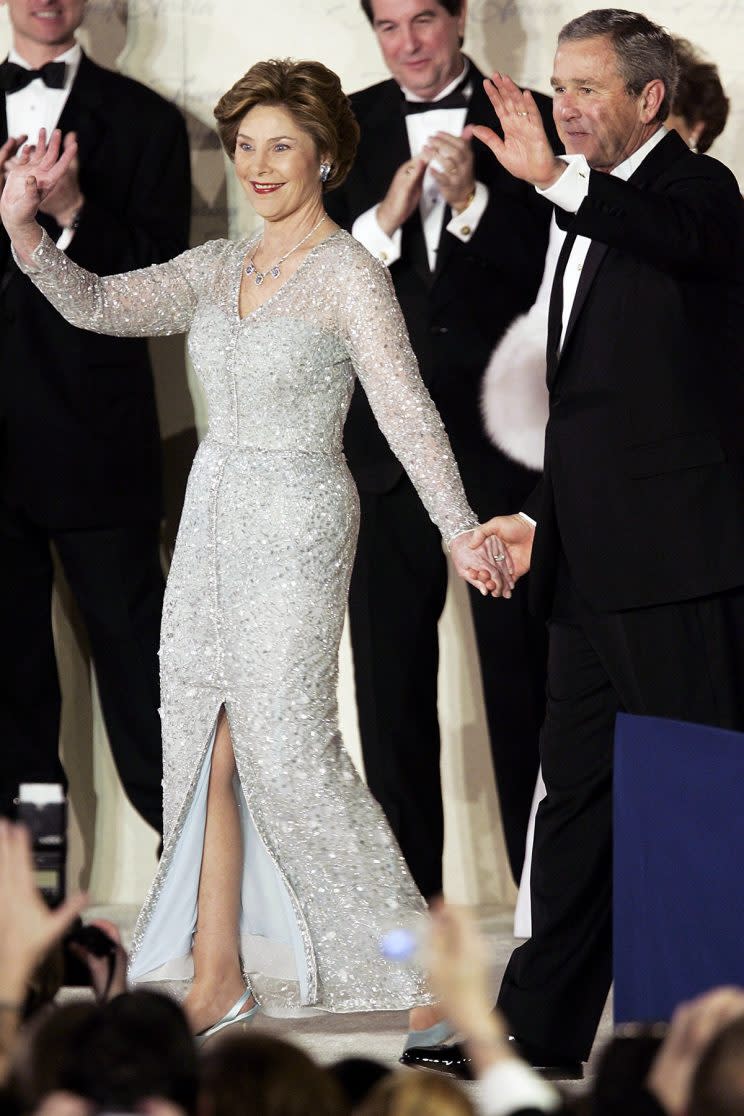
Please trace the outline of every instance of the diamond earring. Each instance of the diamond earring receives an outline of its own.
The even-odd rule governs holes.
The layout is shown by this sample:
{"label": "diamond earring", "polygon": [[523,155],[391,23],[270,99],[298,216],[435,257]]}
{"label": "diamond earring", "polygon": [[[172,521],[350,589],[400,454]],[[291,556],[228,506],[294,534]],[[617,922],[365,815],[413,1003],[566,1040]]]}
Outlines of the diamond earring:
{"label": "diamond earring", "polygon": [[326,182],[330,174],[331,170],[331,164],[324,162],[320,164],[319,172],[321,181],[324,183]]}

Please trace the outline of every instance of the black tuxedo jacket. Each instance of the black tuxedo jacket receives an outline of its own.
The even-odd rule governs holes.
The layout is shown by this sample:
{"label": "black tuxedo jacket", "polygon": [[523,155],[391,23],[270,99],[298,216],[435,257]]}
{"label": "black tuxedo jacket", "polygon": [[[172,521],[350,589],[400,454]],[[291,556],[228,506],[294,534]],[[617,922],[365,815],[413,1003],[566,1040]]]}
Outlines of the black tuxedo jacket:
{"label": "black tuxedo jacket", "polygon": [[[541,280],[547,244],[550,208],[532,189],[503,170],[486,146],[474,140],[475,177],[489,188],[489,203],[472,238],[465,244],[445,230],[452,212],[446,208],[435,271],[429,269],[423,232],[418,210],[403,227],[402,255],[390,270],[423,378],[440,411],[465,478],[499,469],[519,471],[491,445],[484,433],[479,404],[482,376],[492,349],[513,318],[532,304]],[[390,79],[350,96],[362,134],[356,161],[346,183],[327,197],[328,212],[339,224],[350,230],[356,218],[382,200],[398,167],[411,155],[398,83]],[[380,432],[361,386],[357,384],[346,425],[345,448],[350,467],[361,490],[384,492],[391,488],[401,475],[401,467]],[[465,121],[496,126],[495,115],[482,86],[483,77],[472,64],[473,92]],[[534,94],[550,135],[560,150],[552,119],[550,98]]]}
{"label": "black tuxedo jacket", "polygon": [[[591,171],[588,195],[575,216],[558,209],[556,218],[568,231],[552,293],[548,337],[548,379],[550,398],[543,481],[524,508],[538,520],[532,559],[531,592],[538,611],[550,611],[556,565],[561,546],[576,590],[593,608],[602,611],[644,607],[717,593],[744,584],[744,210],[736,179],[725,166],[706,156],[692,154],[673,131],[654,148],[628,182]],[[592,239],[560,355],[562,272],[575,233]]]}
{"label": "black tuxedo jacket", "polygon": [[[46,526],[76,528],[157,520],[161,513],[159,435],[151,370],[146,340],[106,337],[69,326],[19,270],[12,259],[7,236],[0,225],[0,478],[6,498]],[[100,67],[84,55],[59,123],[63,133],[74,130],[78,137],[81,188],[86,199],[79,226],[67,253],[72,260],[99,274],[110,274],[165,261],[187,248],[190,205],[190,168],[186,127],[178,110],[144,85]],[[0,96],[0,144],[8,137],[4,100]],[[61,232],[52,219],[40,217],[55,240]]]}

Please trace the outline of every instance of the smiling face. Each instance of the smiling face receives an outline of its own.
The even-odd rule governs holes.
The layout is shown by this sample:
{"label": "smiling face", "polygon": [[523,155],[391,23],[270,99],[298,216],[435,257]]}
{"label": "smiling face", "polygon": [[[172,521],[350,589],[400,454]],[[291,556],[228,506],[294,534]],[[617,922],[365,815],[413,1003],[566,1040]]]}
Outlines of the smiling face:
{"label": "smiling face", "polygon": [[238,129],[235,151],[235,165],[238,178],[250,201],[259,214],[266,219],[275,220],[289,216],[302,208],[318,202],[322,192],[319,168],[321,160],[311,135],[299,127],[289,112],[279,105],[261,105],[253,107],[243,118]]}
{"label": "smiling face", "polygon": [[13,42],[18,53],[31,64],[35,65],[44,60],[52,58],[70,48],[74,42],[74,33],[83,21],[85,0],[0,0],[8,9],[13,31]]}
{"label": "smiling face", "polygon": [[661,81],[652,82],[637,96],[628,92],[625,80],[619,72],[615,51],[607,35],[559,43],[551,83],[554,92],[553,113],[559,135],[568,154],[583,154],[592,169],[610,172],[643,144],[658,127],[655,117],[664,90]]}
{"label": "smiling face", "polygon": [[462,72],[463,63],[460,46],[465,24],[465,2],[459,14],[453,15],[436,0],[372,0],[373,26],[388,69],[398,83],[424,99],[433,98]]}

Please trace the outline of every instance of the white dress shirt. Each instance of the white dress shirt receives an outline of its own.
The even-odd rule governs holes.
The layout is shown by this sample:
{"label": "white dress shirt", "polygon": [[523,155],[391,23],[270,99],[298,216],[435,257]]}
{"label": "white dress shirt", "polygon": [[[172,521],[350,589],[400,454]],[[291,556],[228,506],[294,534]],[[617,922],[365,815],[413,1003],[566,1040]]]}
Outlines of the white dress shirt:
{"label": "white dress shirt", "polygon": [[[65,84],[59,89],[48,87],[41,78],[36,78],[22,89],[5,97],[8,136],[17,137],[24,134],[28,136],[28,143],[36,143],[41,127],[46,128],[47,139],[57,125],[67,100],[79,67],[82,54],[81,47],[77,44],[53,60],[66,63]],[[8,60],[28,69],[35,69],[15,49],[11,49]],[[68,247],[74,235],[73,229],[64,229],[56,245],[62,250]]]}
{"label": "white dress shirt", "polygon": [[[464,130],[467,108],[436,109],[436,103],[453,91],[463,77],[463,71],[432,100],[430,110],[409,115],[405,119],[410,149],[412,158],[418,156],[427,142],[436,132],[445,131],[458,137]],[[390,238],[379,225],[377,219],[377,206],[373,206],[357,218],[352,227],[352,235],[388,267],[401,257],[402,229],[397,229]],[[429,167],[424,176],[421,200],[419,205],[430,270],[435,269],[446,203]],[[468,206],[458,214],[453,214],[445,229],[463,242],[468,242],[475,232],[489,199],[488,187],[476,181],[474,197]],[[407,100],[421,103],[424,99],[403,87],[402,92]],[[473,90],[469,82],[463,91],[466,98]]]}
{"label": "white dress shirt", "polygon": [[[567,212],[576,213],[588,193],[590,169],[584,155],[566,155],[558,157],[569,165],[555,184],[545,190],[537,188],[537,192]],[[577,236],[566,264],[563,279],[563,296],[561,346],[564,338],[584,262],[591,242],[587,237]],[[667,130],[662,126],[639,148],[613,170],[611,175],[627,181],[648,155],[667,134]]]}

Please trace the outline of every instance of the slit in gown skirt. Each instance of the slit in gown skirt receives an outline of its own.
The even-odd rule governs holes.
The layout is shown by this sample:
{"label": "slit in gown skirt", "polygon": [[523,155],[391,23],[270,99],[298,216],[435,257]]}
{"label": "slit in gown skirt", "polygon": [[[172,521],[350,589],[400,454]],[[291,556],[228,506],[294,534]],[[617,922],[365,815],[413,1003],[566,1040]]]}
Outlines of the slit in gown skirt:
{"label": "slit in gown skirt", "polygon": [[213,241],[162,265],[102,279],[76,266],[44,235],[29,267],[19,264],[69,321],[99,332],[139,336],[189,331],[189,353],[207,396],[210,426],[192,467],[166,594],[161,635],[161,709],[164,761],[164,853],[134,932],[130,980],[185,980],[192,975],[191,945],[195,924],[211,759],[218,715],[224,706],[232,740],[244,849],[240,935],[243,964],[265,1009],[279,1014],[305,1009],[345,1012],[405,1009],[432,1001],[422,972],[383,959],[378,942],[391,923],[425,916],[426,909],[381,810],[356,773],[339,736],[337,716],[338,653],[358,527],[358,497],[342,451],[342,429],[357,374],[381,427],[446,539],[475,525],[440,418],[420,378],[388,274],[350,235],[340,229],[311,249],[296,271],[256,312],[239,317],[241,271],[254,242]]}

